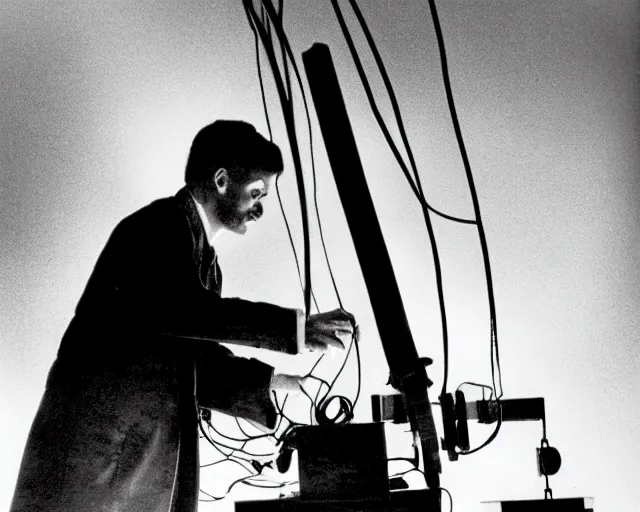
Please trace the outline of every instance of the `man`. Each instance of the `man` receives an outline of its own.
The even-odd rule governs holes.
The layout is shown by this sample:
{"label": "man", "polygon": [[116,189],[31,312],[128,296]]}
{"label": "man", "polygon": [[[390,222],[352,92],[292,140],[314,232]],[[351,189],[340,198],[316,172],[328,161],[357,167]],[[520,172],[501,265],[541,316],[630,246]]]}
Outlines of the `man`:
{"label": "man", "polygon": [[245,234],[248,223],[259,221],[263,211],[262,202],[276,176],[284,170],[279,147],[263,138],[251,125],[237,121],[218,121],[202,129],[193,141],[185,172],[186,185],[175,196],[157,200],[126,218],[116,227],[99,258],[59,348],[24,452],[11,512],[178,512],[198,510],[198,405],[241,416],[273,429],[277,416],[271,397],[273,390],[297,386],[296,376],[274,375],[273,368],[257,360],[239,358],[217,342],[239,343],[293,354],[305,347],[322,351],[330,346],[344,347],[340,336],[352,334],[353,316],[340,310],[304,318],[302,311],[220,296],[222,276],[212,242],[223,231]]}

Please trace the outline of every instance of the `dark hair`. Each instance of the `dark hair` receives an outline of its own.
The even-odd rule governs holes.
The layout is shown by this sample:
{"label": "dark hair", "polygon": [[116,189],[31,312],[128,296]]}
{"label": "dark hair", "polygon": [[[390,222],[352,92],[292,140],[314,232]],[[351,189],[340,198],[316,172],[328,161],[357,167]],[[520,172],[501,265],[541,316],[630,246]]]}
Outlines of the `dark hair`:
{"label": "dark hair", "polygon": [[185,175],[185,183],[190,184],[202,184],[208,181],[216,170],[222,167],[228,170],[232,179],[239,182],[246,181],[253,170],[279,174],[283,172],[283,165],[281,153],[277,145],[267,140],[250,124],[242,121],[226,120],[218,120],[200,130],[193,140],[186,166]]}

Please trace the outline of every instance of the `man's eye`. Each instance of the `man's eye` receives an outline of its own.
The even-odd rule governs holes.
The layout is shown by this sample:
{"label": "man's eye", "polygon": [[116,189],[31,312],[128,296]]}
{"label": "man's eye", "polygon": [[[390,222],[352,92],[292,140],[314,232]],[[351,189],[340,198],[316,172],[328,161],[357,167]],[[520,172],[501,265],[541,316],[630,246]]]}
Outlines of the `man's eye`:
{"label": "man's eye", "polygon": [[260,198],[261,192],[259,191],[253,191],[252,193],[252,197],[253,199],[257,199],[259,196]]}

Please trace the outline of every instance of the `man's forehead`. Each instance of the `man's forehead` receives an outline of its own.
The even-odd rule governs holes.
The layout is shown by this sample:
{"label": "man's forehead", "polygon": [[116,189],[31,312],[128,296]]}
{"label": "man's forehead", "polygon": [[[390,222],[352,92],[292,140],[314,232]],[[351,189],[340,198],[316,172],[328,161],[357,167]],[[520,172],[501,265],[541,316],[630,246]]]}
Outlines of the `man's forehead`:
{"label": "man's forehead", "polygon": [[250,188],[259,188],[268,189],[270,185],[275,177],[275,175],[271,173],[259,172],[255,172],[250,175],[247,185]]}

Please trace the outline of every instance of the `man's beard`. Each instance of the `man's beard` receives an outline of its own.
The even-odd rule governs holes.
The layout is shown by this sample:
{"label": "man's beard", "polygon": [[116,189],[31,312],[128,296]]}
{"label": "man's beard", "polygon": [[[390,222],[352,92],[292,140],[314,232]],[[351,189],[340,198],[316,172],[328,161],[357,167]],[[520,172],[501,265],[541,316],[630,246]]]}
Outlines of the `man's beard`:
{"label": "man's beard", "polygon": [[243,225],[246,221],[249,212],[242,211],[237,208],[237,204],[238,200],[236,194],[230,194],[220,198],[217,205],[217,216],[221,223],[228,229],[235,230]]}

